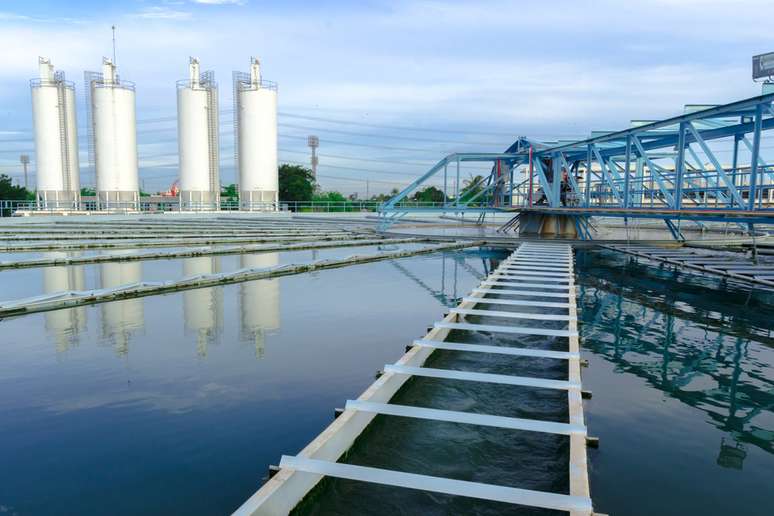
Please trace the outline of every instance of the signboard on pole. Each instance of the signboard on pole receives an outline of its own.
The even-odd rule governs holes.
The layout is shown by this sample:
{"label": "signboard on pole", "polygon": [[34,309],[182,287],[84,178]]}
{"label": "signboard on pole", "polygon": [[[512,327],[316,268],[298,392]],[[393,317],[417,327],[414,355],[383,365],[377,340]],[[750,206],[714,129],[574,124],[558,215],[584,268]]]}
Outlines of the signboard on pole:
{"label": "signboard on pole", "polygon": [[752,57],[752,76],[753,80],[774,76],[774,52],[758,55]]}

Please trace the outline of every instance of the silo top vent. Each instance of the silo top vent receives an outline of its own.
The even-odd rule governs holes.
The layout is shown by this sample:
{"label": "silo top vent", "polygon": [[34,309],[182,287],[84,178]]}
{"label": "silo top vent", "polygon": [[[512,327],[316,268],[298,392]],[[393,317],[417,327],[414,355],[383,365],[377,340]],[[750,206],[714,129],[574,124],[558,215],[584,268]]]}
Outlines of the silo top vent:
{"label": "silo top vent", "polygon": [[251,83],[251,87],[256,89],[261,87],[261,79],[260,62],[256,57],[251,57],[250,77]]}
{"label": "silo top vent", "polygon": [[54,68],[49,59],[44,57],[39,57],[39,76],[42,82],[53,82],[54,78]]}
{"label": "silo top vent", "polygon": [[110,58],[103,57],[102,70],[102,74],[103,84],[112,84],[116,83],[116,68],[114,64]]}
{"label": "silo top vent", "polygon": [[199,62],[198,58],[189,57],[189,76],[190,86],[193,88],[198,88],[200,79]]}

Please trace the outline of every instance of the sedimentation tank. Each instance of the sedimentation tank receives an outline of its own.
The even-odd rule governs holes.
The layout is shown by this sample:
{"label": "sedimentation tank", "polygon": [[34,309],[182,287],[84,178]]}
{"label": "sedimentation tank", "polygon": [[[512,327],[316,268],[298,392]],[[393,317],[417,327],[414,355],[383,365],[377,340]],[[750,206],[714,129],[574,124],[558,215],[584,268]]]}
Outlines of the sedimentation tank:
{"label": "sedimentation tank", "polygon": [[234,86],[236,157],[236,163],[239,174],[239,188],[240,210],[276,210],[278,206],[277,109],[277,84],[262,80],[259,61],[254,56],[251,60],[250,73],[234,72],[233,77]]}
{"label": "sedimentation tank", "polygon": [[80,202],[80,190],[78,144],[74,84],[65,80],[64,72],[56,71],[48,58],[39,57],[39,77],[30,81],[31,89],[37,174],[37,188],[36,199],[39,209],[78,209]]}
{"label": "sedimentation tank", "polygon": [[189,78],[177,82],[178,130],[178,139],[180,163],[180,209],[197,210],[219,210],[220,187],[219,170],[219,128],[217,84],[214,80],[214,73],[210,71],[200,74],[198,59],[190,58],[189,65]]}
{"label": "sedimentation tank", "polygon": [[116,72],[116,65],[109,59],[103,58],[102,73],[85,72],[90,120],[90,156],[93,160],[96,172],[96,190],[99,209],[137,209],[139,205],[139,188],[136,131],[135,90],[134,83],[120,79]]}

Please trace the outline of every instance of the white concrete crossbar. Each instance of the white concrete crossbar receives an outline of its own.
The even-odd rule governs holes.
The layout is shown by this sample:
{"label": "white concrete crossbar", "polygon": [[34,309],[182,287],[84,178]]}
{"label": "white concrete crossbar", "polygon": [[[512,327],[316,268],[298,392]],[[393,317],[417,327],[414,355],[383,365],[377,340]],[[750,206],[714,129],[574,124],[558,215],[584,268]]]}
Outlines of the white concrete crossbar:
{"label": "white concrete crossbar", "polygon": [[354,400],[347,400],[345,410],[355,410],[395,416],[485,426],[517,430],[523,430],[564,435],[577,434],[585,434],[587,429],[583,426],[564,423],[492,415],[457,411],[444,410],[412,406]]}
{"label": "white concrete crossbar", "polygon": [[[531,297],[563,298],[567,299],[570,297],[568,293],[550,293],[537,291],[521,290],[498,289],[482,288],[477,288],[472,290],[475,293],[480,293],[502,295],[511,295]],[[525,287],[527,285],[520,285],[521,287]]]}
{"label": "white concrete crossbar", "polygon": [[549,269],[545,270],[539,267],[521,267],[517,268],[498,268],[493,272],[497,274],[509,275],[530,276],[561,277],[561,278],[570,279],[569,271],[558,271]]}
{"label": "white concrete crossbar", "polygon": [[510,274],[504,273],[499,271],[495,271],[490,276],[491,281],[496,279],[501,280],[532,281],[545,281],[559,283],[568,283],[571,281],[566,277],[546,276],[530,275],[526,275],[526,273]]}
{"label": "white concrete crossbar", "polygon": [[475,309],[468,309],[452,308],[449,312],[464,315],[494,317],[537,320],[570,321],[570,315],[533,313],[525,313],[502,311]]}
{"label": "white concrete crossbar", "polygon": [[495,325],[443,322],[434,322],[434,328],[440,328],[458,330],[484,332],[494,332],[514,334],[564,337],[577,336],[577,332],[572,332],[568,330],[560,330],[541,328],[522,327]]}
{"label": "white concrete crossbar", "polygon": [[508,385],[552,389],[562,390],[579,389],[581,384],[569,381],[513,376],[507,375],[454,370],[406,366],[389,364],[384,367],[384,372],[399,374],[405,374],[415,376],[444,379],[470,381]]}
{"label": "white concrete crossbar", "polygon": [[362,466],[353,465],[300,457],[282,456],[279,467],[310,473],[345,479],[440,493],[549,509],[590,513],[592,509],[590,498],[486,484],[468,481],[449,479]]}
{"label": "white concrete crossbar", "polygon": [[555,351],[540,349],[535,349],[506,346],[496,346],[453,342],[445,341],[435,341],[423,339],[418,339],[412,343],[417,346],[456,351],[477,352],[529,357],[559,359],[580,359],[580,354],[561,351]]}
{"label": "white concrete crossbar", "polygon": [[517,300],[503,299],[480,297],[463,297],[462,302],[470,302],[478,304],[494,304],[516,306],[526,306],[552,308],[570,308],[570,303],[546,302],[539,301]]}
{"label": "white concrete crossbar", "polygon": [[485,280],[481,285],[495,285],[506,286],[523,287],[538,288],[556,290],[567,290],[570,288],[567,286],[558,285],[552,284],[535,283],[519,282],[509,282],[493,280]]}
{"label": "white concrete crossbar", "polygon": [[568,272],[570,268],[569,263],[547,263],[537,260],[523,260],[517,259],[499,263],[498,268],[524,268],[530,270],[536,270],[536,268],[543,268],[550,272],[555,272],[558,268],[560,272]]}

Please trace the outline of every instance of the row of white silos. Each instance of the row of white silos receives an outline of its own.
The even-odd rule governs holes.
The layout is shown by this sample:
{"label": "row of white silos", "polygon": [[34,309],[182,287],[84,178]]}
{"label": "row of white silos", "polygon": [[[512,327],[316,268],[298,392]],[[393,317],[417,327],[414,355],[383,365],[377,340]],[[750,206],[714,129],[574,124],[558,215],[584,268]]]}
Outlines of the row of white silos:
{"label": "row of white silos", "polygon": [[[99,208],[106,209],[122,208],[137,209],[139,201],[134,84],[119,78],[114,65],[109,59],[103,59],[102,72],[85,72],[87,97],[89,157],[96,170],[96,193]],[[42,209],[75,210],[80,207],[80,175],[75,93],[74,83],[65,80],[64,72],[56,71],[48,59],[41,57],[39,61],[39,77],[31,81],[34,134],[37,169],[37,204]]]}
{"label": "row of white silos", "polygon": [[[85,72],[88,121],[89,158],[95,169],[98,209],[139,209],[139,191],[134,84],[119,77],[111,60],[103,59],[102,72]],[[74,85],[64,80],[63,72],[55,72],[49,60],[40,57],[40,78],[31,81],[37,164],[38,206],[47,209],[77,209],[80,204],[80,187]],[[261,79],[259,60],[252,58],[250,74],[234,72],[235,155],[241,210],[276,210],[278,206],[277,135],[277,85]],[[198,60],[190,58],[189,77],[177,83],[178,143],[180,174],[180,209],[185,210],[217,210],[220,205],[218,90],[212,71],[200,73]]]}

